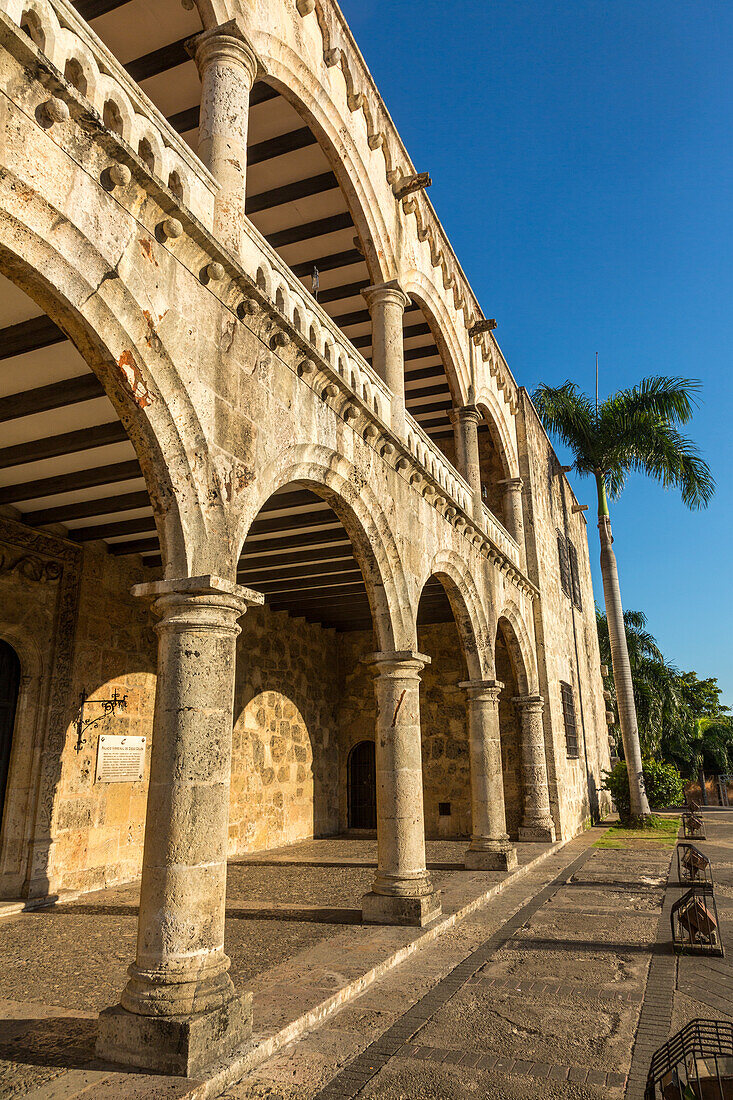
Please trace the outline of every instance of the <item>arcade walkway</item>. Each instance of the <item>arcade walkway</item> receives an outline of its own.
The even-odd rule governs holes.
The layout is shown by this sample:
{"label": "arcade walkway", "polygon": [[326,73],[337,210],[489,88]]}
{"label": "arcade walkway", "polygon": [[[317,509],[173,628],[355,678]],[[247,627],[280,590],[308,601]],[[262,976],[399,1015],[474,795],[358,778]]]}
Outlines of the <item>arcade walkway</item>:
{"label": "arcade walkway", "polygon": [[[254,992],[254,1026],[259,1060],[313,1025],[423,945],[450,929],[458,919],[510,883],[529,882],[564,855],[547,844],[519,844],[520,872],[472,872],[462,869],[466,841],[428,841],[427,857],[436,887],[442,891],[443,916],[425,929],[362,925],[360,897],[370,888],[376,863],[376,840],[347,836],[306,842],[234,861],[229,865],[226,941],[235,987]],[[70,1100],[82,1090],[85,1100],[107,1097],[175,1097],[216,1095],[218,1090],[199,1092],[195,1081],[114,1073],[93,1060],[97,1012],[116,1000],[135,946],[138,884],[98,891],[51,907],[9,915],[0,921],[0,1096],[36,1100]]]}

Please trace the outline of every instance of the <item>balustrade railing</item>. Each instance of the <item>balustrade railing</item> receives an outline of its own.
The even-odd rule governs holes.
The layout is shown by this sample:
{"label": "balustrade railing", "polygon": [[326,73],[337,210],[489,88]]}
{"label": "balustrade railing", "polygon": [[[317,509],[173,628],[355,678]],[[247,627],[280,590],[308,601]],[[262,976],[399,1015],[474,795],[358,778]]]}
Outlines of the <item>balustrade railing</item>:
{"label": "balustrade railing", "polygon": [[377,418],[390,427],[391,390],[356,348],[349,342],[340,329],[266,240],[248,220],[244,222],[241,243],[241,261],[247,273],[292,325],[336,371],[345,384]]}
{"label": "balustrade railing", "polygon": [[[211,174],[67,0],[0,0],[0,11],[25,32],[43,54],[87,102],[106,128],[116,133],[146,164],[149,169],[210,232],[213,226],[214,202],[218,186]],[[314,348],[378,423],[391,429],[392,391],[252,224],[245,219],[241,241],[241,262],[245,271],[298,333]],[[406,439],[402,441],[412,458],[449,502],[446,513],[450,519],[451,504],[473,516],[472,488],[410,414],[406,414]],[[518,544],[485,507],[479,525],[510,562],[519,566]]]}
{"label": "balustrade railing", "polygon": [[0,0],[0,8],[12,22],[23,29],[41,52],[89,104],[105,126],[122,138],[145,163],[151,172],[210,230],[213,226],[214,198],[219,185],[189,147],[67,0]]}

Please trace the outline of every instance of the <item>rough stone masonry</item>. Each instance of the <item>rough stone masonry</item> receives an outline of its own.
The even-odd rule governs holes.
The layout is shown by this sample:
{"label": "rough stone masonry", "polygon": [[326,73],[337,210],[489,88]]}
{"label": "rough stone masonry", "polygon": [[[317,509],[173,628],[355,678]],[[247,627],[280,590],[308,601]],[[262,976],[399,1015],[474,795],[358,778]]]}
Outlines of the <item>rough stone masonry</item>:
{"label": "rough stone masonry", "polygon": [[[585,520],[525,391],[515,380],[456,258],[338,7],[329,0],[160,0],[153,15],[143,0],[0,0],[0,569],[0,897],[42,899],[142,878],[138,942],[120,1002],[100,1015],[99,1052],[111,1060],[170,1073],[196,1075],[248,1040],[251,999],[231,983],[223,940],[226,858],[349,829],[377,829],[378,867],[363,904],[366,921],[425,924],[440,914],[440,899],[425,865],[425,838],[465,838],[468,868],[512,869],[521,842],[568,839],[602,806],[601,775],[609,758]],[[104,746],[122,747],[145,737],[141,771],[113,782],[98,779]]]}

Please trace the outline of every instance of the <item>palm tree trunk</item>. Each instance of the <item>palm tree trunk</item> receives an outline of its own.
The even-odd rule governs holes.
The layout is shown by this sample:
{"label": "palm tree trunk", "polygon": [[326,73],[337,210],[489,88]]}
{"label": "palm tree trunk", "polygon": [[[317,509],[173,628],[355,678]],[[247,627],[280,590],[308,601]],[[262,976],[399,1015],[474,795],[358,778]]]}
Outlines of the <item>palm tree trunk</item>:
{"label": "palm tree trunk", "polygon": [[707,796],[705,771],[702,765],[699,770],[698,780],[701,788],[701,805],[708,805],[708,800]]}
{"label": "palm tree trunk", "polygon": [[601,549],[600,561],[611,650],[612,663],[622,738],[629,782],[631,816],[635,819],[642,819],[651,813],[643,782],[641,753],[632,678],[624,624],[616,559],[612,546],[613,540],[607,502],[604,475],[599,473],[596,477],[598,490],[598,525]]}

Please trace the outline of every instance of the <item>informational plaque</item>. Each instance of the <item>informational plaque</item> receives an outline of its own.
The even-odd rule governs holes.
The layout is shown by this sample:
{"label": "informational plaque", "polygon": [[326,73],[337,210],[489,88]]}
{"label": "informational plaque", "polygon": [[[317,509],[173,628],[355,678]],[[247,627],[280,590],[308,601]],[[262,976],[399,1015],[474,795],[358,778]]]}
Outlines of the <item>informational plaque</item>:
{"label": "informational plaque", "polygon": [[143,779],[145,754],[146,737],[111,735],[104,734],[99,736],[96,775],[96,781],[109,783],[118,782],[138,782]]}

